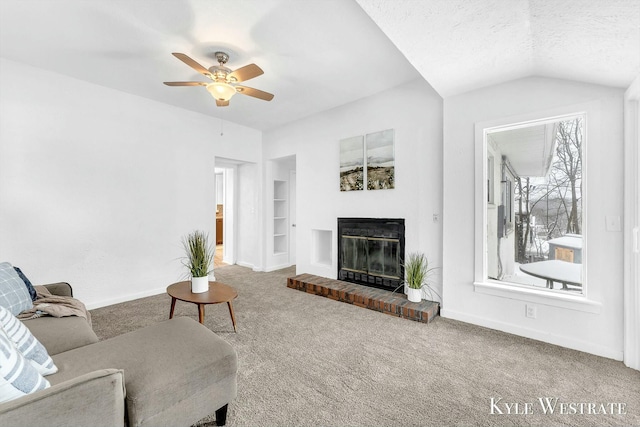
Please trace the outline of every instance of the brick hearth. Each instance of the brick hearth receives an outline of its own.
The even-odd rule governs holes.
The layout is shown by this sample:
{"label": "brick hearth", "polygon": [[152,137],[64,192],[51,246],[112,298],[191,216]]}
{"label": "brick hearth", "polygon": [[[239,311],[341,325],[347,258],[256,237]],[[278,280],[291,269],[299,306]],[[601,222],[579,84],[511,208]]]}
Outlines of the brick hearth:
{"label": "brick hearth", "polygon": [[302,274],[288,278],[286,285],[290,288],[352,304],[387,314],[425,323],[432,321],[439,312],[439,303],[424,300],[419,303],[410,302],[403,293],[396,293],[389,291],[308,274]]}

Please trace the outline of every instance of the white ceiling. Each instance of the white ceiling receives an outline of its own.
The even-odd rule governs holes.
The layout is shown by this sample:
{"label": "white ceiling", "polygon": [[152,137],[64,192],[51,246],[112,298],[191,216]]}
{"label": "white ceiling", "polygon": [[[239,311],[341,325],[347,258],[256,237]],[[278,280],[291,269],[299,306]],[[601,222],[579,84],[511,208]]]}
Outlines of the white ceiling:
{"label": "white ceiling", "polygon": [[[379,92],[422,76],[444,97],[480,87],[530,75],[557,77],[626,88],[640,71],[640,0],[423,0],[97,0],[0,0],[0,56],[98,84],[262,130],[272,128]],[[167,87],[161,82],[205,79],[170,54],[181,51],[207,67],[215,64],[214,51],[223,50],[231,54],[227,67],[234,69],[254,62],[266,72],[245,85],[276,94],[273,101],[267,102],[241,95],[234,96],[229,107],[219,109],[203,87]]]}

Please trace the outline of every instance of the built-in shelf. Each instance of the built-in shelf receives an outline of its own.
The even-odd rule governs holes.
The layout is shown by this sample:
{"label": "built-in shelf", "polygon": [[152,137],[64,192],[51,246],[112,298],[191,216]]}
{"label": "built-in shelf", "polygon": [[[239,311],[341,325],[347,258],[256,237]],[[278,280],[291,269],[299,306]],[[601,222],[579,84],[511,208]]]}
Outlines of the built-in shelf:
{"label": "built-in shelf", "polygon": [[287,185],[287,181],[278,180],[274,180],[273,213],[273,255],[283,255],[287,254],[288,246],[288,202],[287,198],[288,194]]}

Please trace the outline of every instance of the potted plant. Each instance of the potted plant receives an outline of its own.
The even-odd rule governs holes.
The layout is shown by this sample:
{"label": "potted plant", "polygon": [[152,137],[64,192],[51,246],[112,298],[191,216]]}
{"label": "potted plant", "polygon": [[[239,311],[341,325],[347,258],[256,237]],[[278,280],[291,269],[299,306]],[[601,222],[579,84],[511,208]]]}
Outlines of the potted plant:
{"label": "potted plant", "polygon": [[429,268],[428,260],[424,254],[419,252],[413,252],[408,255],[406,263],[404,265],[406,278],[405,282],[407,285],[407,297],[409,301],[416,302],[420,302],[422,299],[422,290],[425,284],[428,288],[427,279],[433,268]]}
{"label": "potted plant", "polygon": [[215,252],[215,248],[209,243],[207,234],[201,231],[194,231],[183,238],[183,243],[186,254],[184,265],[188,268],[191,278],[191,288],[193,293],[198,293],[207,292],[209,288],[209,273],[213,271],[213,261]]}

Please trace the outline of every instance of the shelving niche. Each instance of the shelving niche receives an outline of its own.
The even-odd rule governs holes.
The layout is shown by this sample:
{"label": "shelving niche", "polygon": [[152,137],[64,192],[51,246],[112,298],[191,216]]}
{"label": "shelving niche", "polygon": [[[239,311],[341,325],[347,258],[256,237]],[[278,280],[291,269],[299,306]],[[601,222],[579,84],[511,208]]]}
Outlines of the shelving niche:
{"label": "shelving niche", "polygon": [[274,217],[273,232],[273,251],[274,255],[278,255],[287,253],[288,239],[288,202],[287,181],[274,180],[274,184],[273,213]]}

